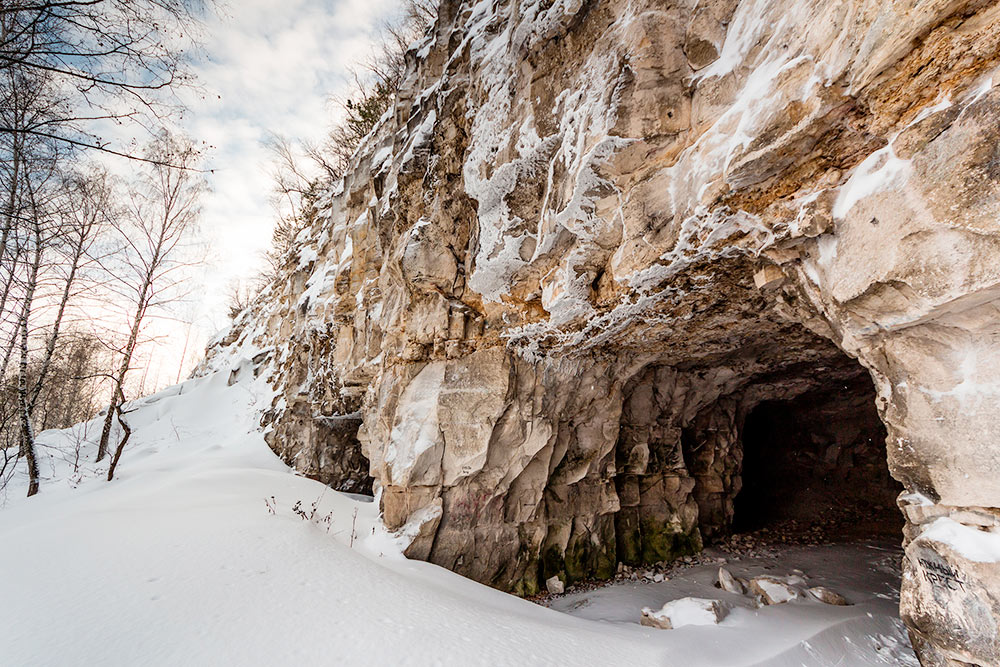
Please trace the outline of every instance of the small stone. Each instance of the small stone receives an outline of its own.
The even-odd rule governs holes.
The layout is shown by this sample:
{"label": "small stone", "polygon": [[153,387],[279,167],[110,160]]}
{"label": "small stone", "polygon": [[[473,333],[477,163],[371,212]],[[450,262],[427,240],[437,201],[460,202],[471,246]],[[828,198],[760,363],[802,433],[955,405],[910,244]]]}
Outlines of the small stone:
{"label": "small stone", "polygon": [[558,576],[554,576],[546,580],[546,588],[550,594],[556,595],[564,593],[565,589],[564,583],[562,581]]}
{"label": "small stone", "polygon": [[653,578],[654,582],[658,583],[663,581],[664,579],[664,575],[660,573],[656,573]]}
{"label": "small stone", "polygon": [[818,586],[807,589],[809,593],[818,600],[829,605],[845,606],[849,605],[848,601],[840,594],[828,588],[821,586]]}
{"label": "small stone", "polygon": [[768,576],[759,576],[751,579],[749,583],[749,589],[760,596],[765,604],[771,605],[784,603],[799,597],[798,592],[787,583],[777,578]]}
{"label": "small stone", "polygon": [[724,567],[720,567],[718,571],[718,584],[721,589],[728,592],[738,594],[744,594],[746,590],[742,582]]}
{"label": "small stone", "polygon": [[660,610],[656,611],[649,608],[643,608],[641,612],[640,625],[662,629],[671,629],[689,625],[714,625],[723,620],[729,611],[719,600],[687,597],[666,603]]}

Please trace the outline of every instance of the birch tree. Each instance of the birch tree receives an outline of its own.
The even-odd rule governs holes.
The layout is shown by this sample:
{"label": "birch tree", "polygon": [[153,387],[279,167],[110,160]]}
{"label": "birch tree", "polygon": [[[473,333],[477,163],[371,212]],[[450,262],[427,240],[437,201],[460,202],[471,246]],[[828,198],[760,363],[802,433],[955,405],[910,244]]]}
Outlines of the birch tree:
{"label": "birch tree", "polygon": [[[120,361],[112,376],[112,397],[103,425],[97,456],[98,462],[107,456],[111,434],[116,417],[126,436],[130,432],[124,420],[125,386],[144,322],[151,311],[164,306],[171,297],[176,297],[176,288],[186,264],[183,250],[193,231],[200,215],[200,198],[205,189],[204,180],[196,170],[200,155],[190,141],[162,133],[146,153],[149,160],[144,173],[131,191],[127,217],[116,224],[126,245],[118,291],[120,296],[127,299],[131,311],[127,338],[120,348]],[[112,479],[127,438],[119,440],[107,478]]]}
{"label": "birch tree", "polygon": [[29,414],[33,414],[36,404],[46,382],[52,362],[63,333],[63,329],[72,298],[87,290],[90,286],[81,286],[81,275],[91,264],[98,263],[103,259],[100,252],[94,249],[114,214],[111,189],[107,172],[95,168],[86,173],[75,173],[61,186],[66,196],[59,212],[60,221],[58,231],[62,254],[55,266],[63,275],[59,276],[61,290],[54,304],[55,312],[45,337],[46,341],[39,368],[29,400]]}
{"label": "birch tree", "polygon": [[58,191],[52,187],[59,161],[55,155],[43,155],[41,159],[32,161],[32,177],[24,179],[25,205],[20,227],[24,232],[25,262],[22,289],[22,301],[20,306],[16,332],[19,350],[17,401],[20,426],[20,455],[25,459],[29,477],[28,497],[39,491],[39,476],[32,419],[33,405],[33,392],[29,375],[29,362],[31,323],[47,252],[52,248],[57,231],[53,221],[55,209],[58,205]]}

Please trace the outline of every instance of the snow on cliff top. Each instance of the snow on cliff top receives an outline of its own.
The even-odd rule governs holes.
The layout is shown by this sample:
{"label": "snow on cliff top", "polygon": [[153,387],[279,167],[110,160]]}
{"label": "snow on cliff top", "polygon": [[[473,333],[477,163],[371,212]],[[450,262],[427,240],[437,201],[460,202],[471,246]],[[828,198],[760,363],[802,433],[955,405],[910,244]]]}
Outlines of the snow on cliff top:
{"label": "snow on cliff top", "polygon": [[770,609],[738,616],[718,627],[664,631],[638,626],[640,600],[635,600],[634,622],[594,620],[547,609],[499,592],[432,565],[402,558],[397,540],[382,529],[375,503],[341,494],[291,472],[267,447],[257,426],[257,406],[269,402],[272,393],[248,373],[230,387],[227,371],[189,381],[132,404],[129,418],[135,430],[113,483],[103,481],[107,463],[92,463],[100,421],[42,435],[42,492],[24,500],[24,478],[15,478],[0,514],[0,661],[5,665],[286,665],[492,665],[671,664],[680,665],[801,664],[802,649],[814,636],[825,638],[815,664],[828,664],[851,639],[832,641],[847,626],[858,645],[865,645],[857,634],[891,627],[892,603],[872,618],[872,606],[802,609],[812,621],[786,627]]}

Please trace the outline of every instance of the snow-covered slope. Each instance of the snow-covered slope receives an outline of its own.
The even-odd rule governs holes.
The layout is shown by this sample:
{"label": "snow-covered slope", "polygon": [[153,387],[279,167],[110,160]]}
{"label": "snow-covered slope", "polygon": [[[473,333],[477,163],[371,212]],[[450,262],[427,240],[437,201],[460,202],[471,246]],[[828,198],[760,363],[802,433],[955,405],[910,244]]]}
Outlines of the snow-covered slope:
{"label": "snow-covered slope", "polygon": [[[808,602],[809,608],[737,613],[719,627],[664,631],[638,626],[638,598],[633,622],[590,620],[545,608],[475,583],[434,565],[402,558],[400,542],[381,527],[375,502],[342,494],[292,472],[268,448],[258,427],[258,406],[270,402],[270,390],[249,374],[230,385],[229,373],[217,373],[189,381],[134,403],[129,417],[135,430],[114,482],[104,482],[104,465],[92,464],[97,422],[39,436],[46,456],[41,494],[25,500],[15,481],[0,515],[0,663],[6,665],[300,665],[323,664],[378,665],[648,665],[836,664],[848,646],[864,659],[854,664],[885,664],[868,636],[892,634],[891,646],[906,650],[893,602],[874,598],[852,607],[834,608]],[[787,624],[789,615],[809,621]]]}

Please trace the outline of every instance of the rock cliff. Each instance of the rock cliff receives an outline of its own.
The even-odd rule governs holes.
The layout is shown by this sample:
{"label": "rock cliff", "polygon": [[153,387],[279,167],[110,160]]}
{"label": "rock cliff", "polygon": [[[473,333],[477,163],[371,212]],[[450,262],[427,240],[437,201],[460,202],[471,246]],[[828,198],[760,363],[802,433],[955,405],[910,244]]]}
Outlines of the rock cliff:
{"label": "rock cliff", "polygon": [[[304,472],[344,490],[363,491],[374,483],[387,525],[413,536],[408,552],[506,590],[534,594],[552,575],[566,581],[610,575],[618,562],[651,562],[690,553],[731,526],[743,473],[743,426],[757,405],[836,394],[868,381],[884,428],[888,470],[900,484],[906,550],[901,611],[924,665],[1000,664],[1000,426],[1000,4],[954,0],[680,0],[443,0],[437,24],[409,53],[407,74],[394,106],[356,154],[352,171],[326,195],[315,224],[301,233],[283,279],[267,289],[209,354],[219,363],[252,348],[254,359],[232,371],[266,373],[278,394],[264,421],[272,448]],[[823,449],[836,459],[845,442]]]}

